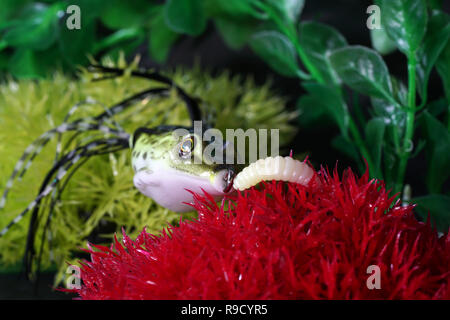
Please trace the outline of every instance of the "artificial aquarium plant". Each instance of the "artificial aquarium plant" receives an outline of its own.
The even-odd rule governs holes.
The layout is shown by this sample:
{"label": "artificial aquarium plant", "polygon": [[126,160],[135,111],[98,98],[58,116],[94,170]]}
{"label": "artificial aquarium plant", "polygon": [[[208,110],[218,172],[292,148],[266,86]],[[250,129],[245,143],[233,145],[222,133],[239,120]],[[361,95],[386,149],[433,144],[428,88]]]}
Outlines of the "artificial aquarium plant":
{"label": "artificial aquarium plant", "polygon": [[[252,35],[249,40],[252,49],[279,73],[300,79],[307,94],[298,99],[298,107],[301,112],[299,118],[302,124],[325,117],[333,118],[341,133],[333,139],[332,144],[357,162],[361,172],[367,162],[371,175],[386,182],[388,187],[401,194],[405,202],[413,202],[418,205],[417,211],[425,218],[429,213],[440,230],[447,231],[450,224],[450,197],[444,186],[450,176],[450,89],[449,85],[450,55],[450,16],[441,10],[443,4],[438,1],[412,0],[392,0],[374,1],[380,12],[380,27],[384,39],[380,39],[380,34],[374,36],[376,46],[386,53],[392,50],[388,47],[393,44],[404,54],[407,77],[406,83],[389,73],[388,67],[379,53],[372,49],[357,45],[349,45],[345,38],[333,27],[312,21],[299,22],[299,17],[305,1],[241,1],[234,7],[236,15],[245,6],[246,13],[273,25]],[[409,161],[420,154],[428,158],[424,182],[430,194],[410,199],[412,191],[405,177]],[[442,95],[432,100],[428,99],[429,81],[431,73],[435,68],[442,79]],[[370,107],[358,102],[360,95],[370,98]]]}

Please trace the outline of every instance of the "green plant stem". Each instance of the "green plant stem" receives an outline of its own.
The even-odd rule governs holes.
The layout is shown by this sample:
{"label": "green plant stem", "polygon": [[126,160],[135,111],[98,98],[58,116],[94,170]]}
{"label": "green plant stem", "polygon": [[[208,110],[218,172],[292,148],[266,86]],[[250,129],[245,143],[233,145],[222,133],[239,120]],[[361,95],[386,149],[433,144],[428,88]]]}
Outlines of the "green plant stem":
{"label": "green plant stem", "polygon": [[352,93],[353,107],[354,111],[355,109],[356,119],[361,127],[365,125],[365,121],[364,116],[361,110],[359,102],[359,97],[358,93],[353,91]]}
{"label": "green plant stem", "polygon": [[319,72],[310,62],[299,42],[297,38],[299,37],[297,35],[295,31],[295,35],[291,41],[293,41],[294,46],[302,62],[310,73],[313,78],[321,84],[324,84],[325,82],[322,76]]}
{"label": "green plant stem", "polygon": [[378,168],[375,168],[374,164],[361,136],[357,127],[351,116],[349,114],[349,130],[353,137],[353,139],[356,145],[359,149],[363,158],[367,161],[367,166],[368,164],[369,169],[373,169],[376,173],[371,175],[378,177],[376,178],[381,178]]}
{"label": "green plant stem", "polygon": [[307,70],[315,80],[322,84],[325,82],[319,72],[309,60],[300,44],[298,40],[298,35],[295,26],[290,22],[286,22],[281,18],[278,15],[271,7],[261,2],[254,3],[262,10],[266,12],[269,16],[276,24],[278,27],[291,42],[294,46],[303,64]]}
{"label": "green plant stem", "polygon": [[[360,148],[362,156],[366,159],[369,168],[373,170],[375,174],[371,175],[379,179],[384,179],[380,168],[375,168],[372,158],[365,146],[364,142],[360,136],[359,131],[357,127],[353,121],[351,116],[349,112],[349,117],[351,121],[350,129],[357,145],[359,149]],[[365,123],[364,116],[361,109],[359,102],[359,96],[357,92],[353,92],[353,108],[356,114],[356,118],[360,126],[364,127]]]}
{"label": "green plant stem", "polygon": [[395,148],[395,152],[398,154],[400,154],[400,139],[399,134],[397,129],[398,128],[394,126],[393,129],[393,135]]}
{"label": "green plant stem", "polygon": [[[324,79],[316,67],[311,63],[299,42],[296,27],[290,22],[285,22],[279,17],[277,13],[273,11],[271,7],[261,2],[256,2],[256,4],[259,8],[267,13],[277,25],[281,32],[283,32],[293,44],[301,61],[314,80],[321,84],[326,84]],[[366,147],[358,129],[350,113],[348,111],[347,113],[349,120],[349,128],[354,141],[356,145],[360,150],[361,154],[366,160],[369,167],[376,171],[376,176],[380,178],[379,168],[375,168],[371,157]],[[339,89],[342,95],[342,88]]]}
{"label": "green plant stem", "polygon": [[408,107],[406,119],[406,129],[402,149],[400,153],[400,160],[398,170],[398,174],[395,186],[395,192],[401,192],[404,181],[407,164],[412,150],[410,150],[414,133],[414,125],[416,109],[416,64],[417,64],[415,52],[411,52],[408,56]]}

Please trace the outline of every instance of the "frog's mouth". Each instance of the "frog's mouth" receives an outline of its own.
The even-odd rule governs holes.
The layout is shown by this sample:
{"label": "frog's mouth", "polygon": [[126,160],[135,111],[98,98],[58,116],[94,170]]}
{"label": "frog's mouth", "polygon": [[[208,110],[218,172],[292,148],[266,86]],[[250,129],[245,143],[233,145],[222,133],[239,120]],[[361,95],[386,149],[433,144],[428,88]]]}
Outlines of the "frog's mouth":
{"label": "frog's mouth", "polygon": [[232,191],[234,172],[231,168],[225,168],[216,172],[212,175],[208,174],[196,176],[185,173],[166,166],[158,166],[158,161],[152,161],[151,167],[144,167],[139,169],[136,173],[133,180],[136,187],[145,195],[153,199],[159,204],[175,212],[181,212],[192,211],[193,197],[192,192],[202,195],[205,191],[216,199]]}

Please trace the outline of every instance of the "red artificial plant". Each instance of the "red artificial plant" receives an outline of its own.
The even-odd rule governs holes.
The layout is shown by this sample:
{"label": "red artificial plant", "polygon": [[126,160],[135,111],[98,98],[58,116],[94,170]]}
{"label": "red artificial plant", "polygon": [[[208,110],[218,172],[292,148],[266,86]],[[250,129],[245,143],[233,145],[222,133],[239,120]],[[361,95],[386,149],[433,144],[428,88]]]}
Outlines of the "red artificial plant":
{"label": "red artificial plant", "polygon": [[[450,299],[450,238],[448,233],[440,237],[430,224],[417,221],[413,215],[413,206],[404,206],[390,197],[382,182],[370,180],[367,173],[358,179],[350,170],[346,170],[341,179],[335,170],[332,174],[322,169],[309,186],[272,181],[227,198],[218,206],[209,195],[195,195],[195,208],[200,215],[195,221],[180,221],[179,226],[171,226],[158,237],[143,231],[134,242],[124,233],[122,245],[116,238],[111,248],[93,245],[87,250],[91,255],[91,261],[82,263],[82,288],[74,291],[83,299]],[[373,274],[369,266],[379,267],[379,289],[366,286]]]}

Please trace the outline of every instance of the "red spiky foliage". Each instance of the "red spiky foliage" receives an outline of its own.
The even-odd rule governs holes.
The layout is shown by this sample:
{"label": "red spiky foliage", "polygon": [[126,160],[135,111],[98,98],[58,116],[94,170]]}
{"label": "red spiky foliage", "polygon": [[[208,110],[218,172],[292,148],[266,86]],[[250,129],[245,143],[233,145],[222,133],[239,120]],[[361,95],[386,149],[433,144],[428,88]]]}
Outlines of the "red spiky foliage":
{"label": "red spiky foliage", "polygon": [[[341,180],[336,171],[331,174],[322,169],[309,186],[272,181],[227,198],[218,206],[209,195],[195,195],[195,208],[200,215],[196,221],[180,221],[179,226],[171,226],[158,237],[143,231],[134,241],[124,234],[122,244],[116,240],[111,247],[90,246],[91,261],[83,263],[81,275],[83,283],[82,288],[74,291],[83,299],[450,299],[450,238],[448,234],[439,237],[429,224],[417,221],[413,215],[412,207],[394,203],[382,182],[370,181],[367,173],[358,179],[350,170],[345,171]],[[381,289],[368,289],[366,282],[373,273],[366,271],[369,265],[379,266]]]}

